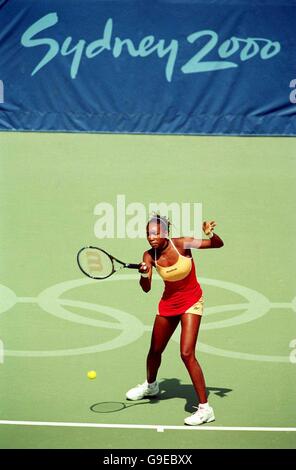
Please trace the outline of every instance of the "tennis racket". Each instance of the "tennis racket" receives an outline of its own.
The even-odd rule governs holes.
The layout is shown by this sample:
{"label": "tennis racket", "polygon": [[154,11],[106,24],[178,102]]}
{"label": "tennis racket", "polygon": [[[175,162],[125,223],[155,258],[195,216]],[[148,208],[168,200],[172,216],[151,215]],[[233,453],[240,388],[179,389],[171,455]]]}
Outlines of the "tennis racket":
{"label": "tennis racket", "polygon": [[121,269],[125,268],[134,269],[139,269],[140,265],[131,263],[125,263],[119,260],[104,250],[97,247],[88,246],[80,249],[77,255],[77,262],[80,269],[85,275],[93,279],[105,279],[109,277],[113,274]]}

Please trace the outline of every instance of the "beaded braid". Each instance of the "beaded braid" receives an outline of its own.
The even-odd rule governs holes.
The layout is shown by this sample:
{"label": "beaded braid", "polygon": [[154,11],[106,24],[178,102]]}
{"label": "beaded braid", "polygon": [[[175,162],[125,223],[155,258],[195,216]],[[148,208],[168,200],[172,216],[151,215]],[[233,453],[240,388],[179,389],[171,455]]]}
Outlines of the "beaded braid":
{"label": "beaded braid", "polygon": [[168,233],[169,234],[171,223],[168,218],[157,213],[154,213],[148,222],[147,226],[152,222],[156,222],[157,224],[161,224]]}

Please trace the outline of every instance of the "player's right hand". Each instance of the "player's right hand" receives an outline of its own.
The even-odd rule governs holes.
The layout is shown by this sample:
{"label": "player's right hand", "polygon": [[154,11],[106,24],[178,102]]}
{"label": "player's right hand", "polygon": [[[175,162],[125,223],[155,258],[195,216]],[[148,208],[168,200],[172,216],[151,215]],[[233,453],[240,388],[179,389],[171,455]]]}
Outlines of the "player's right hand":
{"label": "player's right hand", "polygon": [[143,262],[140,264],[139,271],[141,273],[148,273],[149,271],[149,269],[145,262]]}

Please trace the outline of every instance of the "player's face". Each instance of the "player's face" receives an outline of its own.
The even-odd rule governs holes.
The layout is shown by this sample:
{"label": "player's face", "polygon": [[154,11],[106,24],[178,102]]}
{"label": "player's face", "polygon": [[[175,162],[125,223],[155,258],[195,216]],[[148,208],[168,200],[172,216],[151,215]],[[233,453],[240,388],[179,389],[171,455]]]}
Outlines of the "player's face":
{"label": "player's face", "polygon": [[162,223],[151,222],[147,227],[147,239],[149,243],[152,247],[157,249],[161,248],[165,245],[168,233],[164,230]]}

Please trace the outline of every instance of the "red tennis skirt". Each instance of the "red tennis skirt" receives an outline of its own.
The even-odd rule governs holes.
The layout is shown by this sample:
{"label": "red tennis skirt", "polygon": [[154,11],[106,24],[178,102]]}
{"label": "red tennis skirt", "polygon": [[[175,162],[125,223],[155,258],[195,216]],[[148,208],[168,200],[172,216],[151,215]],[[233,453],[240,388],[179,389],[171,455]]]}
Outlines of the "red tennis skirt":
{"label": "red tennis skirt", "polygon": [[165,281],[165,289],[158,306],[158,314],[161,316],[176,316],[184,313],[194,304],[199,301],[203,294],[201,287],[196,277],[194,261],[192,259],[192,265],[190,273],[183,279],[179,281]]}

